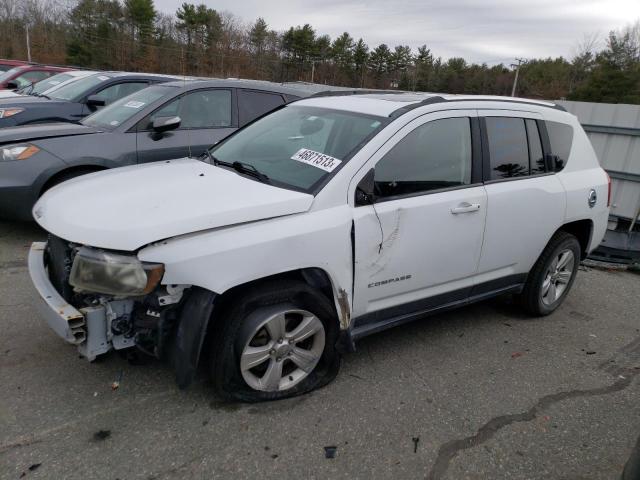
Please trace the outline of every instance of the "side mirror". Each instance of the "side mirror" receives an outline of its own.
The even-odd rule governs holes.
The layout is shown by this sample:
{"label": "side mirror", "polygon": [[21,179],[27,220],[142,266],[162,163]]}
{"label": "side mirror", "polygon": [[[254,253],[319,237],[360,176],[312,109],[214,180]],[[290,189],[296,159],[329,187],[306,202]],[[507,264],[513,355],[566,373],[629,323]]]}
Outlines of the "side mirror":
{"label": "side mirror", "polygon": [[158,117],[153,120],[152,126],[152,130],[157,133],[163,133],[168,131],[177,129],[181,123],[181,118],[178,116],[171,117]]}
{"label": "side mirror", "polygon": [[375,199],[374,187],[375,183],[374,180],[375,172],[373,167],[360,181],[356,188],[355,197],[355,205],[358,206],[370,205],[374,203]]}
{"label": "side mirror", "polygon": [[7,81],[6,87],[7,89],[14,90],[18,88],[19,88],[19,86],[17,82],[13,81],[9,81],[8,83]]}
{"label": "side mirror", "polygon": [[95,107],[93,108],[101,107],[106,105],[106,101],[102,98],[97,95],[92,95],[87,98],[86,103],[89,107]]}

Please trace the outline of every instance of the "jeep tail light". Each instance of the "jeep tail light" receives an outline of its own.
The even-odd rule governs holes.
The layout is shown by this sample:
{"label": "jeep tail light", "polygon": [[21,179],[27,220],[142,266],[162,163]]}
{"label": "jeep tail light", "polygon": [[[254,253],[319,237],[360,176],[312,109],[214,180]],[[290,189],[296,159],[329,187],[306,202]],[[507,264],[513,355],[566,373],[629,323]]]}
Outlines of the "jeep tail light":
{"label": "jeep tail light", "polygon": [[607,203],[607,207],[610,207],[611,203],[612,189],[612,183],[611,178],[608,173],[605,172],[607,176],[608,182],[608,192]]}

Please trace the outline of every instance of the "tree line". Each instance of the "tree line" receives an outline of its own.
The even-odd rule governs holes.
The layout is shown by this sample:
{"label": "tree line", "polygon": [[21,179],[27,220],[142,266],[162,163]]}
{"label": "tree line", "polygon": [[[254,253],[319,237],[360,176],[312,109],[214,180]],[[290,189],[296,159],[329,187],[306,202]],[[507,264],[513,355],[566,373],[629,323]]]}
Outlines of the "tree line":
{"label": "tree line", "polygon": [[[414,51],[407,45],[370,45],[362,38],[356,39],[346,32],[335,38],[319,33],[309,24],[294,26],[283,32],[274,31],[262,17],[248,24],[229,12],[221,12],[201,4],[185,3],[172,15],[158,11],[152,0],[0,0],[0,58],[26,58],[26,35],[29,28],[32,60],[44,63],[63,64],[108,70],[142,71],[195,76],[252,78],[276,81],[311,81],[344,86],[456,93],[510,95],[514,76],[513,66],[506,64],[493,65],[470,63],[463,58],[442,59],[425,44]],[[603,42],[593,37],[578,44],[573,58],[551,58],[529,59],[520,68],[517,95],[534,98],[563,99],[618,103],[640,103],[640,20],[633,25],[610,33]]]}

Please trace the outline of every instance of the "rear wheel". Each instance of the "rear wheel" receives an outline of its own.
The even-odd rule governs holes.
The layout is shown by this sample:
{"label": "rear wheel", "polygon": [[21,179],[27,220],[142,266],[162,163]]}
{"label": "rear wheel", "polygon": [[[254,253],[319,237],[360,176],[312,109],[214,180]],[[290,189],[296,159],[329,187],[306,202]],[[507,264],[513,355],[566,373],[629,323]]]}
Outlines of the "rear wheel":
{"label": "rear wheel", "polygon": [[576,276],[580,260],[581,250],[580,244],[574,235],[561,231],[554,235],[529,274],[525,287],[521,295],[522,304],[528,312],[537,316],[550,314],[560,306],[571,288]]}
{"label": "rear wheel", "polygon": [[302,282],[280,282],[276,284],[268,284],[235,298],[221,319],[224,323],[217,335],[213,337],[211,370],[216,390],[223,398],[250,402],[285,398],[301,394],[323,386],[337,376],[341,358],[335,348],[338,332],[334,309],[327,298]]}

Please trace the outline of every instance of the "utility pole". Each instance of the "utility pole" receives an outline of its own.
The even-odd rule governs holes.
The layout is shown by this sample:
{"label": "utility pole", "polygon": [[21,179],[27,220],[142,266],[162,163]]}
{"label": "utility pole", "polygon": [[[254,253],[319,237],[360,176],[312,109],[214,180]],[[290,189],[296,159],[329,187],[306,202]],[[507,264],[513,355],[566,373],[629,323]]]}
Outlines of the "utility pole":
{"label": "utility pole", "polygon": [[525,62],[525,60],[523,59],[517,58],[515,60],[519,63],[515,64],[511,64],[512,67],[516,67],[515,76],[511,94],[512,97],[514,97],[516,91],[519,73],[519,69],[521,64]]}
{"label": "utility pole", "polygon": [[315,60],[312,60],[312,64],[311,81],[309,82],[314,83],[315,64]]}
{"label": "utility pole", "polygon": [[29,25],[30,24],[26,23],[26,40],[27,52],[28,62],[31,62],[31,53],[30,42],[29,29]]}

